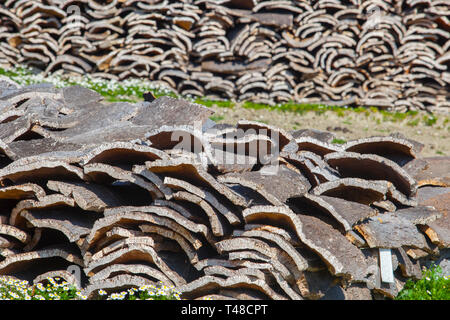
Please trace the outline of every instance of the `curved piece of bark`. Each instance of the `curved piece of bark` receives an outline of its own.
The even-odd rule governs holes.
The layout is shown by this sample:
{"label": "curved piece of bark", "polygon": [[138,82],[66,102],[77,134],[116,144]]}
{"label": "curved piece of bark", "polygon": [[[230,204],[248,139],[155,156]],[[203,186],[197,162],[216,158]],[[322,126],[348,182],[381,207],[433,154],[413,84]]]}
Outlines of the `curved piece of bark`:
{"label": "curved piece of bark", "polygon": [[[104,213],[105,218],[118,215],[130,213],[148,213],[157,215],[165,219],[170,219],[169,223],[171,224],[173,222],[192,233],[199,233],[203,235],[206,239],[209,239],[211,235],[210,231],[205,225],[192,221],[188,219],[178,212],[167,207],[153,206],[142,206],[141,207],[125,206],[114,208],[107,209]],[[198,243],[195,241],[194,247],[197,248]]]}
{"label": "curved piece of bark", "polygon": [[180,204],[173,201],[158,199],[156,199],[153,203],[153,205],[157,206],[166,207],[176,211],[182,215],[184,217],[190,220],[194,220],[195,222],[196,217],[186,208]]}
{"label": "curved piece of bark", "polygon": [[199,153],[209,148],[208,143],[205,139],[201,130],[203,128],[196,123],[195,126],[185,125],[170,126],[164,125],[145,134],[145,139],[149,141],[152,146],[161,150],[174,149],[179,149],[194,153]]}
{"label": "curved piece of bark", "polygon": [[274,148],[278,148],[270,138],[264,135],[256,135],[250,134],[234,139],[229,137],[228,133],[226,138],[218,137],[214,137],[209,140],[211,147],[211,153],[210,160],[219,172],[235,172],[250,171],[258,161],[262,163],[268,163],[273,157],[272,155],[277,152]]}
{"label": "curved piece of bark", "polygon": [[[92,228],[90,233],[86,238],[82,248],[85,252],[95,245],[98,249],[99,242],[106,232],[117,226],[130,225],[141,225],[147,223],[154,224],[158,226],[165,227],[181,235],[196,249],[200,248],[202,246],[202,242],[191,232],[182,225],[179,224],[170,219],[155,214],[147,213],[138,210],[132,211],[127,211],[116,213],[97,220]],[[151,211],[155,212],[163,208],[159,208]]]}
{"label": "curved piece of bark", "polygon": [[258,278],[262,280],[266,280],[266,274],[260,270],[259,269],[251,268],[245,268],[247,267],[236,269],[236,270],[219,265],[214,265],[210,266],[207,266],[202,269],[205,275],[214,276],[231,277],[237,275],[243,275]]}
{"label": "curved piece of bark", "polygon": [[374,202],[384,200],[389,189],[389,182],[381,180],[375,181],[368,181],[357,178],[343,178],[338,180],[327,182],[319,185],[313,189],[311,193],[318,196],[322,195],[340,198],[350,201],[359,202],[359,203],[369,205]]}
{"label": "curved piece of bark", "polygon": [[39,199],[45,196],[46,194],[43,188],[36,184],[30,183],[26,183],[21,185],[17,185],[1,188],[0,189],[0,199],[8,199],[21,200],[28,199],[32,198]]}
{"label": "curved piece of bark", "polygon": [[356,230],[362,235],[367,242],[370,248],[398,248],[402,246],[409,246],[421,249],[427,249],[428,246],[424,237],[412,222],[404,218],[395,215],[387,214],[379,214],[379,215],[372,217],[367,221],[355,226]]}
{"label": "curved piece of bark", "polygon": [[281,151],[287,144],[293,140],[293,136],[289,133],[282,129],[256,121],[243,120],[239,120],[236,125],[237,129],[247,130],[252,129],[256,131],[260,135],[266,135],[271,138],[271,140],[275,141],[275,144],[278,145],[278,150]]}
{"label": "curved piece of bark", "polygon": [[74,207],[75,203],[73,199],[60,194],[51,194],[53,195],[48,195],[38,200],[23,200],[18,203],[12,210],[9,219],[9,224],[20,227],[24,224],[23,218],[20,216],[21,210],[32,210],[47,209],[61,207]]}
{"label": "curved piece of bark", "polygon": [[0,274],[14,274],[21,271],[28,270],[30,264],[33,265],[36,261],[41,259],[60,258],[64,259],[68,264],[75,264],[83,267],[83,263],[82,259],[66,250],[61,248],[50,248],[48,249],[43,249],[36,251],[8,255],[4,260],[0,262]]}
{"label": "curved piece of bark", "polygon": [[[76,151],[80,148],[80,145],[74,143],[64,142],[58,141],[53,138],[41,138],[43,139],[22,140],[13,142],[8,145],[10,151],[14,155],[10,158],[16,160],[29,157],[38,156],[42,157],[44,154],[48,154],[50,159],[45,160],[62,160],[69,163],[73,163],[77,162],[82,158],[82,154]],[[57,155],[69,155],[71,158],[71,160],[67,161],[67,158],[61,157],[58,158]],[[52,155],[56,155],[53,159],[51,159]]]}
{"label": "curved piece of bark", "polygon": [[294,202],[295,206],[301,211],[312,215],[316,210],[334,218],[343,228],[347,232],[351,231],[354,225],[372,216],[377,215],[377,211],[366,205],[356,202],[346,200],[334,197],[325,196],[323,195],[318,196],[311,194],[306,194],[301,198],[296,198]]}
{"label": "curved piece of bark", "polygon": [[334,144],[328,143],[321,141],[309,136],[304,136],[294,139],[298,146],[298,151],[310,151],[318,155],[323,156],[329,153],[338,152],[342,152],[343,148],[340,146]]}
{"label": "curved piece of bark", "polygon": [[145,145],[140,145],[130,142],[111,142],[102,144],[88,151],[83,158],[82,165],[94,163],[103,163],[112,165],[127,164],[131,163],[136,164],[143,164],[147,161],[152,161],[158,159],[167,159],[169,156],[162,151]]}
{"label": "curved piece of bark", "polygon": [[131,262],[137,259],[149,263],[156,265],[158,269],[162,272],[178,286],[186,283],[186,280],[168,266],[156,251],[150,246],[142,244],[131,244],[124,248],[113,252],[99,259],[90,261],[84,270],[87,275],[90,276],[109,266],[114,264]]}
{"label": "curved piece of bark", "polygon": [[441,193],[441,194],[430,196],[427,200],[420,201],[420,205],[432,206],[441,213],[442,217],[441,217],[434,221],[428,223],[424,226],[420,226],[420,228],[434,244],[438,245],[439,248],[448,248],[450,245],[450,213],[449,215],[450,192]]}
{"label": "curved piece of bark", "polygon": [[153,162],[146,162],[147,169],[154,173],[172,177],[187,181],[195,185],[202,187],[202,186],[210,188],[214,190],[236,205],[244,207],[248,205],[248,204],[243,197],[233,192],[230,188],[219,182],[211,175],[204,170],[200,165],[189,160],[179,158],[181,159],[172,159],[168,161],[161,160],[157,160]]}
{"label": "curved piece of bark", "polygon": [[48,281],[48,278],[61,278],[63,279],[72,286],[73,286],[78,289],[80,289],[78,281],[75,275],[66,270],[54,270],[56,271],[52,271],[46,272],[38,276],[33,280],[33,284],[43,283]]}
{"label": "curved piece of bark", "polygon": [[422,144],[401,137],[393,136],[381,136],[379,137],[375,137],[363,138],[346,142],[342,147],[348,152],[355,152],[363,154],[375,154],[389,159],[401,165],[410,161],[416,158],[423,148]]}
{"label": "curved piece of bark", "polygon": [[225,235],[228,231],[227,225],[221,221],[222,220],[210,204],[201,198],[195,195],[188,192],[183,191],[179,191],[173,194],[173,198],[176,200],[186,201],[194,204],[199,206],[205,213],[208,218],[209,223],[211,228],[211,230],[214,236],[221,237]]}
{"label": "curved piece of bark", "polygon": [[83,213],[67,212],[69,210],[21,210],[20,216],[28,222],[32,226],[36,228],[45,228],[54,229],[60,231],[68,238],[69,242],[77,242],[83,237],[89,234],[90,230],[95,220],[95,217],[90,217],[86,214]]}
{"label": "curved piece of bark", "polygon": [[212,276],[204,276],[200,278],[179,287],[178,290],[182,293],[182,297],[188,299],[192,299],[199,296],[203,296],[209,292],[214,291],[220,288],[234,288],[238,289],[243,288],[248,288],[262,292],[266,296],[275,300],[286,300],[286,298],[272,290],[265,282],[259,279],[253,279],[247,276],[236,276],[225,279]]}
{"label": "curved piece of bark", "polygon": [[428,158],[419,158],[412,161],[407,164],[403,169],[415,180],[416,180],[419,187],[427,185],[436,186],[446,187],[450,187],[450,157],[430,157]]}
{"label": "curved piece of bark", "polygon": [[[134,165],[132,169],[133,173],[138,175],[148,180],[152,183],[163,193],[165,198],[169,200],[172,198],[173,191],[168,187],[164,184],[163,179],[162,179],[157,175],[150,171],[144,166],[140,165]],[[155,201],[160,200],[162,199],[155,199]]]}
{"label": "curved piece of bark", "polygon": [[[367,264],[365,259],[360,250],[354,246],[338,231],[331,226],[314,217],[295,213],[291,210],[285,207],[265,206],[256,206],[245,210],[243,214],[247,223],[262,221],[270,221],[271,224],[293,230],[295,231],[301,241],[320,256],[327,265],[331,273],[337,276],[348,277],[353,280],[361,280],[366,276],[367,268]],[[349,265],[349,261],[355,262]]]}
{"label": "curved piece of bark", "polygon": [[103,212],[105,208],[120,206],[123,202],[119,196],[111,190],[104,186],[94,184],[71,182],[56,181],[50,180],[47,183],[47,187],[51,190],[62,194],[68,197],[72,197],[77,205],[82,209],[88,211]]}
{"label": "curved piece of bark", "polygon": [[195,195],[201,198],[206,201],[225,217],[231,225],[237,225],[241,223],[241,219],[234,212],[224,205],[211,193],[203,189],[203,190],[185,181],[170,177],[165,177],[164,184],[174,190],[179,190],[186,191]]}
{"label": "curved piece of bark", "polygon": [[50,161],[44,160],[42,161],[38,161],[22,165],[16,165],[14,162],[0,170],[0,181],[7,179],[11,180],[18,184],[24,182],[30,182],[57,178],[64,179],[87,180],[82,170],[79,168],[62,161]]}
{"label": "curved piece of bark", "polygon": [[159,235],[155,235],[151,236],[142,232],[129,232],[134,234],[130,237],[126,237],[103,245],[97,247],[101,248],[93,254],[86,254],[84,257],[85,265],[89,265],[92,261],[97,261],[118,250],[134,245],[143,245],[152,247],[157,253],[164,250],[171,251],[179,252],[179,248],[175,245],[173,241],[167,241],[163,242],[161,237]]}
{"label": "curved piece of bark", "polygon": [[[149,233],[155,233],[163,237],[176,241],[185,253],[189,259],[191,264],[195,264],[199,259],[197,254],[191,246],[189,242],[184,239],[181,235],[169,229],[153,225],[144,225],[139,226],[142,232]],[[199,248],[194,248],[197,249]]]}
{"label": "curved piece of bark", "polygon": [[13,226],[4,224],[0,224],[0,235],[5,235],[13,238],[18,240],[19,241],[23,244],[27,244],[31,239],[30,235],[27,233]]}
{"label": "curved piece of bark", "polygon": [[183,125],[193,125],[198,121],[201,125],[214,113],[208,108],[199,104],[189,102],[185,100],[172,98],[167,96],[163,96],[150,103],[147,107],[140,110],[138,112],[131,120],[132,123],[138,125],[148,125],[148,119],[152,119],[151,126],[156,129],[164,125],[170,126]]}
{"label": "curved piece of bark", "polygon": [[93,284],[109,278],[111,275],[118,274],[140,274],[145,275],[156,280],[167,286],[173,286],[174,284],[166,275],[157,269],[150,266],[139,264],[114,264],[109,266],[94,274],[89,278],[89,283]]}
{"label": "curved piece of bark", "polygon": [[217,177],[220,182],[231,184],[240,184],[253,190],[259,193],[272,204],[280,206],[285,204],[288,198],[304,195],[309,190],[311,186],[308,180],[301,174],[288,168],[287,166],[282,165],[276,168],[275,174],[266,174],[262,171],[245,172],[240,174],[230,173]]}
{"label": "curved piece of bark", "polygon": [[307,176],[312,186],[317,186],[318,184],[339,179],[339,172],[330,166],[319,156],[309,151],[300,151],[296,153],[281,152],[280,156],[289,163],[293,165],[297,168]]}
{"label": "curved piece of bark", "polygon": [[23,247],[23,251],[25,252],[32,251],[35,249],[42,237],[43,228],[34,228],[33,233],[33,234],[30,241],[28,242],[26,246]]}
{"label": "curved piece of bark", "polygon": [[125,274],[121,274],[114,277],[106,279],[100,280],[97,282],[89,284],[83,291],[83,295],[85,295],[88,299],[92,299],[99,296],[98,291],[103,290],[107,292],[117,292],[125,290],[134,287],[140,287],[146,285],[155,285],[155,282],[141,276],[131,275]]}
{"label": "curved piece of bark", "polygon": [[293,246],[297,248],[299,247],[303,247],[303,245],[299,240],[297,236],[294,232],[273,226],[269,225],[259,224],[245,224],[244,226],[244,230],[249,231],[262,231],[279,236]]}
{"label": "curved piece of bark", "polygon": [[[295,269],[289,268],[285,265],[286,261],[283,261],[285,257],[282,250],[270,245],[264,241],[258,239],[247,237],[235,237],[237,238],[226,239],[216,243],[215,245],[220,254],[228,253],[229,259],[234,260],[232,253],[239,254],[241,258],[246,257],[245,253],[247,252],[247,259],[253,255],[256,255],[257,259],[254,259],[270,263],[276,269],[280,272],[285,279],[294,280],[294,273],[300,273]],[[238,256],[235,257],[239,259]]]}
{"label": "curved piece of bark", "polygon": [[247,237],[260,238],[274,243],[280,247],[281,249],[285,251],[294,262],[296,266],[299,271],[305,271],[308,267],[308,263],[307,259],[302,256],[292,245],[281,236],[264,230],[245,230],[247,231],[240,230],[236,230],[233,232],[233,236],[240,237]]}
{"label": "curved piece of bark", "polygon": [[324,160],[333,167],[337,169],[342,177],[353,177],[371,180],[386,180],[392,182],[396,189],[403,193],[408,197],[415,196],[417,189],[416,181],[403,169],[399,165],[392,161],[383,157],[373,154],[361,154],[353,152],[340,152],[328,154],[324,157]]}
{"label": "curved piece of bark", "polygon": [[162,198],[163,196],[162,192],[152,183],[145,180],[133,173],[115,166],[113,166],[101,163],[94,163],[83,166],[84,173],[92,180],[99,183],[111,183],[117,180],[124,180],[136,185],[141,188],[148,191],[152,199],[157,198]]}

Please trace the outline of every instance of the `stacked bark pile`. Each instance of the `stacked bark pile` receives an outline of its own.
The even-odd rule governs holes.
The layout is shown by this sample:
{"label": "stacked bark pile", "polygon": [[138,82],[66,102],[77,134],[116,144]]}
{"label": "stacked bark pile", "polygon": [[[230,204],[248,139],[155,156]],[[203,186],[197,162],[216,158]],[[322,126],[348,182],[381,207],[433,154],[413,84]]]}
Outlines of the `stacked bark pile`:
{"label": "stacked bark pile", "polygon": [[[431,259],[448,259],[449,238],[450,158],[418,158],[422,145],[398,135],[360,139],[339,146],[331,143],[332,133],[309,130],[289,132],[260,123],[242,120],[236,125],[218,125],[208,119],[212,113],[208,108],[182,100],[166,97],[135,104],[123,103],[104,104],[95,92],[79,87],[59,89],[44,85],[19,88],[4,78],[0,84],[0,274],[36,282],[44,281],[47,276],[58,276],[72,282],[77,279],[68,271],[81,270],[81,285],[89,298],[95,298],[100,288],[109,292],[160,282],[175,286],[188,299],[212,298],[218,299],[368,299],[395,296],[407,279],[421,277],[420,266]],[[395,283],[380,282],[378,248],[391,248]]]}
{"label": "stacked bark pile", "polygon": [[297,102],[371,106],[395,109],[399,111],[425,109],[432,111],[447,110],[449,106],[450,60],[449,20],[450,6],[447,0],[347,0],[269,1],[149,0],[145,1],[93,0],[35,0],[23,1],[5,0],[0,5],[0,65],[28,64],[50,72],[62,71],[118,79],[142,77],[161,82],[183,95],[206,96],[213,99],[233,99],[273,104],[293,100]]}

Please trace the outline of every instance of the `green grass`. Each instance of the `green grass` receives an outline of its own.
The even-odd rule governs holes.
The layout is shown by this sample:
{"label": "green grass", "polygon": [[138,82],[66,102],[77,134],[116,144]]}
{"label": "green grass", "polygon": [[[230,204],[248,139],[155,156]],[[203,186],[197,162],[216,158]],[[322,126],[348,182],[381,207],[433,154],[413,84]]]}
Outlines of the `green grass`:
{"label": "green grass", "polygon": [[344,144],[348,141],[342,139],[334,138],[331,142],[331,143],[336,144]]}
{"label": "green grass", "polygon": [[439,266],[433,265],[428,269],[422,271],[423,276],[422,279],[416,281],[408,280],[403,288],[396,297],[396,300],[450,300],[450,276],[442,274],[442,268]]}

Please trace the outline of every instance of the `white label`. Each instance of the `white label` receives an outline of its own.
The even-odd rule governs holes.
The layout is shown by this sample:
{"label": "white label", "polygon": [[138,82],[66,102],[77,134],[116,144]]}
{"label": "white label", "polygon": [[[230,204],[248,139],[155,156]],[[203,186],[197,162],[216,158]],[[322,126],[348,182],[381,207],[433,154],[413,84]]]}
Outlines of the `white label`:
{"label": "white label", "polygon": [[380,265],[381,277],[381,281],[383,282],[390,283],[394,283],[394,279],[392,263],[391,249],[379,248]]}

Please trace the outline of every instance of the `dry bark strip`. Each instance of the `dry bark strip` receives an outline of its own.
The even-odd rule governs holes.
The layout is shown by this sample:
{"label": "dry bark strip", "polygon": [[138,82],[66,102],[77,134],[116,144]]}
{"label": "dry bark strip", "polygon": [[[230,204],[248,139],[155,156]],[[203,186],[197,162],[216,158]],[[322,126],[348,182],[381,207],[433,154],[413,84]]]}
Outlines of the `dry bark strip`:
{"label": "dry bark strip", "polygon": [[[341,276],[347,276],[355,280],[363,280],[367,267],[364,257],[359,250],[355,247],[343,236],[336,230],[327,224],[316,218],[308,216],[297,214],[285,207],[265,206],[256,206],[243,211],[245,221],[249,223],[263,220],[269,220],[276,226],[281,226],[295,231],[301,241],[309,248],[317,253],[324,261],[334,275]],[[357,259],[359,263],[350,265],[345,262],[350,260]]]}
{"label": "dry bark strip", "polygon": [[339,152],[335,153],[327,154],[324,158],[326,162],[339,171],[341,177],[354,177],[363,178],[369,180],[386,180],[392,182],[397,189],[408,197],[414,196],[417,190],[417,183],[411,178],[407,172],[394,162],[380,156],[371,154],[361,154],[353,152]]}
{"label": "dry bark strip", "polygon": [[280,166],[274,174],[266,173],[262,171],[246,172],[240,174],[232,173],[219,176],[218,180],[224,183],[232,184],[240,184],[246,187],[250,188],[259,193],[267,200],[274,205],[280,206],[285,204],[288,198],[303,195],[310,189],[309,181],[302,175],[284,166]]}

